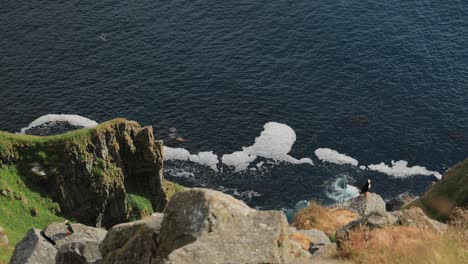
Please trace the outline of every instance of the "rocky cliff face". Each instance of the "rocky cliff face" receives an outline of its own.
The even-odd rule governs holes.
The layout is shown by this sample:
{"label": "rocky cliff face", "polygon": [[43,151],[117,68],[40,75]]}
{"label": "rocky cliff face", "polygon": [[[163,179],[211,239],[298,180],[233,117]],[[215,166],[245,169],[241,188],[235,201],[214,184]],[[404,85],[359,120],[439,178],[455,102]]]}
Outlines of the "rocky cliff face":
{"label": "rocky cliff face", "polygon": [[63,214],[73,217],[79,222],[89,225],[107,227],[129,220],[130,209],[128,203],[127,192],[130,190],[150,200],[155,211],[162,211],[167,201],[167,197],[163,190],[162,163],[162,142],[154,140],[152,127],[141,127],[138,123],[122,119],[118,119],[101,124],[95,128],[80,130],[56,136],[46,137],[41,137],[0,133],[0,164],[17,164],[21,172],[33,186],[40,186],[59,203]]}

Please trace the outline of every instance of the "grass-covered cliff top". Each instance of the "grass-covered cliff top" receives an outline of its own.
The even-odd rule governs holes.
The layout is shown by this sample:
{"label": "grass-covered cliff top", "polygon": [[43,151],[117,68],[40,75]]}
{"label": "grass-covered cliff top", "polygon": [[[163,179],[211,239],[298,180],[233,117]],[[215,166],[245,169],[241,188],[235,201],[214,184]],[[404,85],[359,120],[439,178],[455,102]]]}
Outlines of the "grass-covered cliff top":
{"label": "grass-covered cliff top", "polygon": [[140,125],[136,122],[127,120],[123,118],[117,118],[112,120],[102,123],[95,127],[89,128],[85,128],[61,134],[49,136],[39,136],[20,134],[5,132],[0,130],[0,157],[12,150],[12,147],[17,146],[27,146],[41,144],[53,143],[57,143],[69,141],[79,142],[80,141],[84,141],[94,134],[102,131],[106,131],[110,129],[114,126],[121,123],[126,123],[138,126]]}
{"label": "grass-covered cliff top", "polygon": [[427,214],[433,218],[444,221],[450,217],[450,214],[455,207],[468,207],[468,159],[464,159],[466,160],[458,164],[446,172],[446,173],[440,181],[436,183],[420,198],[409,205],[410,206],[417,206],[422,208]]}

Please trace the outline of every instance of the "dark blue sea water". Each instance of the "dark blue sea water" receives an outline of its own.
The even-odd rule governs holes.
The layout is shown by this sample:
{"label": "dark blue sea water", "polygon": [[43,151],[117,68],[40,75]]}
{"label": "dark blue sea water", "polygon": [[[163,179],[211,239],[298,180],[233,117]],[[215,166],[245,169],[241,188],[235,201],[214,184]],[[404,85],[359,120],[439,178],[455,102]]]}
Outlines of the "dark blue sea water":
{"label": "dark blue sea water", "polygon": [[[330,148],[357,159],[363,165],[400,160],[441,172],[468,156],[468,2],[455,0],[373,0],[215,1],[101,0],[19,1],[1,0],[0,8],[0,129],[15,132],[40,116],[51,113],[77,114],[100,122],[117,117],[126,117],[154,127],[159,137],[165,137],[168,127],[175,127],[189,142],[168,145],[185,148],[191,152],[212,151],[220,156],[253,144],[267,122],[273,121],[287,124],[295,130],[297,138],[290,155],[297,158],[311,157],[316,166],[283,164],[269,166],[265,172],[237,173],[226,169],[219,174],[206,167],[186,162],[166,162],[166,177],[191,186],[203,186],[235,193],[250,204],[264,208],[291,208],[300,200],[318,199],[327,203],[334,202],[325,193],[337,179],[346,178],[351,184],[360,185],[368,176],[374,179],[373,190],[387,198],[406,191],[419,195],[436,179],[431,176],[413,176],[397,178],[381,173],[361,170],[353,166],[322,163],[313,154],[318,147]],[[195,175],[180,178],[181,172]]]}

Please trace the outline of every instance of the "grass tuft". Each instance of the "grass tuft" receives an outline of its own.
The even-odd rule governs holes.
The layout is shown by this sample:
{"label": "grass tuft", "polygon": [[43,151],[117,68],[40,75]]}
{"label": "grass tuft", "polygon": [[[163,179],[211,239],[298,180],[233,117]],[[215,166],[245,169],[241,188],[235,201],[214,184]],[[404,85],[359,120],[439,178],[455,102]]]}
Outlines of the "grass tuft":
{"label": "grass tuft", "polygon": [[346,209],[342,208],[328,208],[321,206],[314,201],[311,201],[308,207],[300,210],[295,216],[291,225],[300,230],[304,230],[313,228],[321,230],[329,236],[334,236],[336,230],[347,224],[352,221],[361,217],[358,214]]}

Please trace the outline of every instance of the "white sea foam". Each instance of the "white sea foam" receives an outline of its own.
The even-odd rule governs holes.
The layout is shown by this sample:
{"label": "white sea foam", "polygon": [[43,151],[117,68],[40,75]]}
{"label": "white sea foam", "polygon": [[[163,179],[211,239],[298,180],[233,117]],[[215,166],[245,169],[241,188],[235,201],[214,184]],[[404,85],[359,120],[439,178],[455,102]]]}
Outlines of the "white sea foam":
{"label": "white sea foam", "polygon": [[197,154],[192,154],[187,150],[183,148],[174,148],[163,146],[163,152],[164,160],[171,160],[190,161],[202,165],[210,167],[213,170],[217,172],[218,170],[217,165],[219,162],[218,156],[211,151],[207,152],[200,152]]}
{"label": "white sea foam", "polygon": [[21,129],[21,134],[25,134],[27,130],[35,127],[40,126],[49,122],[67,122],[72,125],[74,126],[83,127],[93,127],[98,125],[99,124],[95,121],[82,116],[77,115],[57,114],[48,114],[38,118],[29,124],[28,126]]}
{"label": "white sea foam", "polygon": [[299,160],[287,154],[290,152],[293,145],[296,140],[296,134],[292,128],[284,124],[274,122],[270,122],[264,125],[264,129],[261,133],[260,136],[255,139],[254,145],[247,147],[243,147],[241,151],[237,151],[233,153],[223,155],[222,162],[227,165],[235,167],[236,171],[241,171],[246,169],[252,161],[253,162],[258,157],[263,157],[268,159],[272,159],[276,161],[282,161],[294,164],[301,164],[305,163],[313,165],[312,159],[307,158],[303,158]]}
{"label": "white sea foam", "polygon": [[217,171],[218,171],[217,165],[219,162],[218,156],[212,153],[214,152],[210,151],[208,152],[201,152],[196,155],[193,154],[189,156],[189,161],[197,163],[202,165],[209,166],[212,170]]}
{"label": "white sea foam", "polygon": [[338,202],[342,202],[355,197],[359,196],[360,192],[358,188],[348,183],[353,179],[348,175],[342,175],[334,181],[331,185],[326,188],[328,189],[326,192],[327,196],[332,199]]}
{"label": "white sea foam", "polygon": [[350,164],[356,166],[358,165],[358,161],[355,159],[344,154],[338,152],[334,150],[327,148],[317,148],[314,153],[321,161],[338,164]]}
{"label": "white sea foam", "polygon": [[436,178],[440,180],[442,176],[439,172],[435,171],[431,171],[424,167],[418,166],[408,167],[408,162],[403,160],[398,161],[391,161],[391,166],[384,164],[386,163],[373,164],[368,166],[369,169],[372,170],[381,172],[398,178],[403,178],[408,176],[417,175],[424,175],[428,176],[432,175],[436,177]]}
{"label": "white sea foam", "polygon": [[190,156],[191,155],[189,151],[183,148],[173,148],[165,146],[163,148],[163,154],[164,160],[175,160],[188,161]]}
{"label": "white sea foam", "polygon": [[242,151],[238,151],[231,154],[226,154],[222,156],[222,163],[228,166],[234,166],[236,171],[241,171],[246,170],[250,163],[254,161],[257,157],[256,155],[250,155],[246,152]]}

